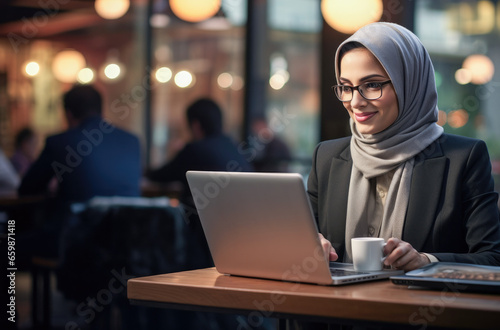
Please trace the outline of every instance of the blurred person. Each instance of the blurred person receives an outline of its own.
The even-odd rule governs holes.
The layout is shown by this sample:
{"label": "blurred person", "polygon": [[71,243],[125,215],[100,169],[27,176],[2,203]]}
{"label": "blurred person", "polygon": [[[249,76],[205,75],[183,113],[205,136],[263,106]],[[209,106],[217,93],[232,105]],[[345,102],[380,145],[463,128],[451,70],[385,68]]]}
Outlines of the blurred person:
{"label": "blurred person", "polygon": [[20,177],[22,178],[36,158],[37,154],[38,140],[37,136],[33,130],[29,127],[25,127],[19,131],[16,135],[15,139],[14,152],[10,159],[13,165]]}
{"label": "blurred person", "polygon": [[186,210],[186,218],[189,222],[192,230],[194,239],[199,241],[202,247],[201,251],[196,250],[188,252],[191,256],[192,268],[208,267],[212,265],[211,257],[209,252],[188,185],[185,173],[190,170],[225,171],[250,171],[254,169],[243,156],[239,153],[235,144],[232,139],[223,133],[223,119],[222,112],[218,104],[209,98],[201,98],[189,105],[186,111],[186,117],[192,139],[168,162],[162,166],[146,173],[147,179],[153,182],[162,183],[178,182],[182,184],[183,192],[180,199]]}
{"label": "blurred person", "polygon": [[183,197],[183,201],[189,203],[190,195],[185,173],[189,170],[234,171],[251,171],[253,168],[237,149],[236,145],[232,139],[223,133],[223,121],[222,112],[219,106],[213,100],[206,98],[202,98],[189,105],[186,111],[186,117],[191,135],[191,139],[170,161],[158,168],[147,172],[146,176],[150,181],[162,183],[181,182],[186,193]]}
{"label": "blurred person", "polygon": [[287,144],[278,136],[276,134],[268,124],[265,118],[261,117],[257,117],[252,121],[252,125],[251,127],[253,135],[250,142],[254,157],[251,162],[253,165],[256,171],[265,172],[289,172],[289,163],[292,159],[290,150]]}
{"label": "blurred person", "polygon": [[437,91],[433,66],[429,54],[416,35],[398,24],[380,22],[364,26],[338,47],[335,59],[335,70],[337,82],[333,89],[349,114],[352,136],[319,143],[314,152],[313,164],[308,180],[308,192],[321,235],[324,250],[332,261],[352,262],[350,240],[354,237],[383,237],[387,243],[384,249],[386,266],[407,271],[422,267],[432,262],[456,262],[500,266],[500,228],[499,213],[488,151],[485,143],[481,140],[443,133],[443,128],[438,125]]}
{"label": "blurred person", "polygon": [[[31,244],[40,256],[58,256],[58,241],[63,221],[69,216],[71,203],[84,202],[95,196],[140,196],[141,158],[139,139],[134,135],[114,126],[102,118],[102,95],[91,85],[76,85],[63,95],[63,104],[68,127],[66,131],[47,138],[43,150],[24,176],[18,190],[19,196],[28,195],[53,194],[48,210],[47,220],[43,225],[41,232],[37,232],[38,241],[34,240]],[[52,181],[56,179],[57,187],[55,192],[50,191]]]}
{"label": "blurred person", "polygon": [[137,137],[109,123],[102,118],[102,98],[100,94],[92,85],[76,85],[63,96],[63,101],[68,128],[65,132],[51,136],[46,139],[45,146],[40,155],[26,174],[19,189],[19,195],[46,193],[51,179],[56,178],[58,184],[56,197],[66,204],[68,203],[85,201],[95,196],[140,196],[139,186],[141,169],[140,145]]}
{"label": "blurred person", "polygon": [[1,148],[0,151],[0,197],[9,197],[17,195],[17,189],[20,183],[20,179],[18,175],[10,161],[5,154]]}

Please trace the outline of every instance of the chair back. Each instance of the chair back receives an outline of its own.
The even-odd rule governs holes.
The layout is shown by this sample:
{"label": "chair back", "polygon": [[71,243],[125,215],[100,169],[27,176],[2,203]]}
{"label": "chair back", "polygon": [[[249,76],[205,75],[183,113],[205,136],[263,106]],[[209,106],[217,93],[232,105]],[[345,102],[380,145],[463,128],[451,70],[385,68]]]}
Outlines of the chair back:
{"label": "chair back", "polygon": [[185,270],[187,261],[186,252],[186,232],[187,228],[181,207],[171,206],[168,198],[124,197],[96,197],[85,203],[72,205],[72,215],[66,222],[61,237],[61,260],[58,272],[58,288],[67,298],[82,301],[87,297],[109,287],[112,281],[120,280],[121,284],[126,285],[127,278]]}

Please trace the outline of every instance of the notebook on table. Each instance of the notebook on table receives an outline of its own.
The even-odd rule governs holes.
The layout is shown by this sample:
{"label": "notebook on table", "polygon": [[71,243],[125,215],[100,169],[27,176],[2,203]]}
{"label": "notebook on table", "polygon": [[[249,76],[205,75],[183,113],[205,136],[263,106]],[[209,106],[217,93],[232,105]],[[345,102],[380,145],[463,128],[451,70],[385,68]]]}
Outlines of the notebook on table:
{"label": "notebook on table", "polygon": [[306,191],[303,177],[297,173],[216,172],[212,171],[188,171],[186,174],[189,185],[216,269],[224,274],[327,285],[339,285],[388,278],[393,275],[402,274],[400,270],[387,270],[368,272],[356,272],[351,264],[328,262],[324,255],[318,235],[318,231]]}
{"label": "notebook on table", "polygon": [[471,264],[446,262],[437,262],[406,273],[405,275],[391,276],[391,280],[394,284],[407,286],[411,288],[424,288],[444,290],[455,292],[467,292],[500,293],[500,267]]}

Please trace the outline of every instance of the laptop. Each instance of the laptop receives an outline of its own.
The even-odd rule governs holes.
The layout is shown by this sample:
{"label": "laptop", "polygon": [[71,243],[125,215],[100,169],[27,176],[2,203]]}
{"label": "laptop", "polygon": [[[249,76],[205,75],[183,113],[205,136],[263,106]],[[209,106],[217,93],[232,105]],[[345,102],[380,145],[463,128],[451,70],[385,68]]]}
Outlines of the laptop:
{"label": "laptop", "polygon": [[410,288],[422,288],[444,290],[454,292],[474,292],[483,293],[500,294],[500,267],[464,263],[444,262],[437,262],[409,272],[403,275],[390,276],[390,279],[394,284],[407,286]]}
{"label": "laptop", "polygon": [[186,176],[216,269],[223,274],[327,285],[340,285],[386,278],[403,272],[398,270],[387,270],[368,272],[358,272],[354,270],[353,265],[328,261],[324,255],[318,235],[318,231],[306,191],[303,177],[297,173],[220,172],[213,171],[187,171]]}

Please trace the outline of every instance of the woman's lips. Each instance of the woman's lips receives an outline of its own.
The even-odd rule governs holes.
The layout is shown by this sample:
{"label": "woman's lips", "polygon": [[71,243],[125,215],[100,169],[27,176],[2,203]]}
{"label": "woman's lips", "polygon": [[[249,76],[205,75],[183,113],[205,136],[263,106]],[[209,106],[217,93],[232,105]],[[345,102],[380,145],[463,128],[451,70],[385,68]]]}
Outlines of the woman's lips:
{"label": "woman's lips", "polygon": [[372,118],[377,112],[365,112],[363,113],[356,113],[354,114],[357,121],[359,122],[363,122],[368,120]]}

